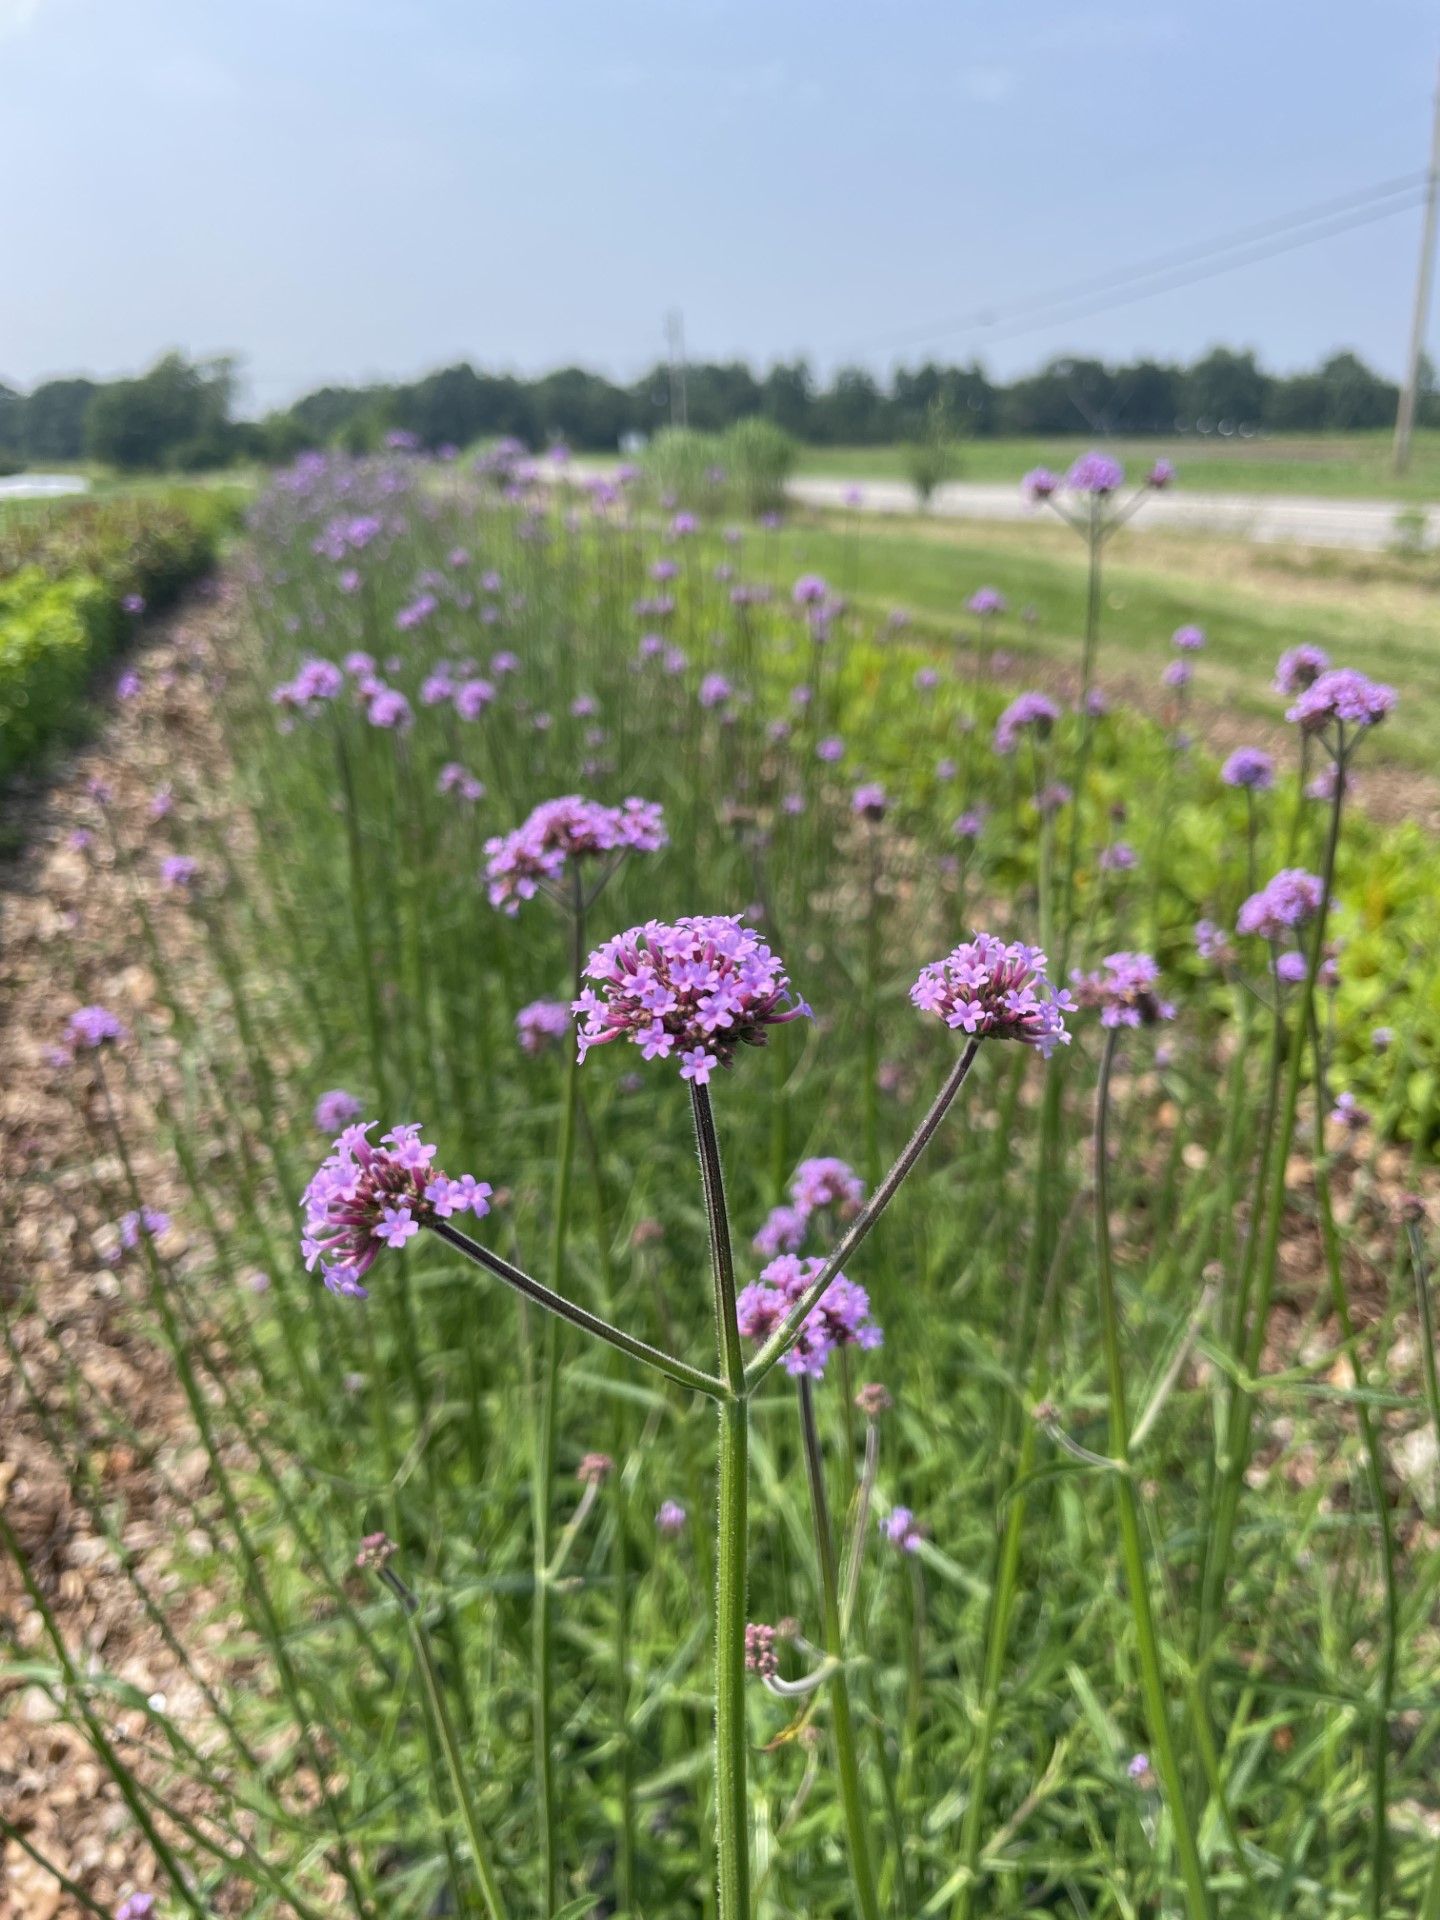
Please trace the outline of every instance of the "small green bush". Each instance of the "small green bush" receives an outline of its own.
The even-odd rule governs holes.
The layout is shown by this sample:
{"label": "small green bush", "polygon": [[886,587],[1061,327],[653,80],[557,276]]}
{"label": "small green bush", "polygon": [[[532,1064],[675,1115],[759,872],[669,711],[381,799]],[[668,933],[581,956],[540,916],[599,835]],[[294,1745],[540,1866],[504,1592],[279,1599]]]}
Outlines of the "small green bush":
{"label": "small green bush", "polygon": [[114,652],[133,623],[121,607],[127,595],[139,595],[151,610],[160,608],[213,563],[221,536],[239,519],[238,497],[233,490],[200,490],[77,502],[0,521],[0,782],[26,767],[54,739],[72,732],[83,711],[83,695],[92,672]]}
{"label": "small green bush", "polygon": [[720,442],[720,464],[725,470],[727,487],[738,508],[752,516],[779,511],[784,504],[785,486],[797,463],[798,451],[795,441],[773,422],[759,416],[739,421],[728,430]]}

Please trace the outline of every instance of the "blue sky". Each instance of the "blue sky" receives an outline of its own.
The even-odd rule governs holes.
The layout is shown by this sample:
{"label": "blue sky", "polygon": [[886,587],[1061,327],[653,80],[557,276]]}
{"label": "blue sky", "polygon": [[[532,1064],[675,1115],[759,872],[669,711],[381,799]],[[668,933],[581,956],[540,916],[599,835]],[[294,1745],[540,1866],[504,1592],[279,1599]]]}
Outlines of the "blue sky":
{"label": "blue sky", "polygon": [[1392,373],[1403,355],[1420,217],[1413,211],[1212,280],[1057,324],[947,329],[937,323],[1130,265],[1424,167],[1439,28],[1429,0],[1190,0],[1184,5],[1045,0],[767,0],[0,0],[0,378],[25,385],[56,372],[126,372],[168,346],[242,356],[252,402],[271,405],[323,380],[410,374],[460,357],[528,372],[575,360],[629,377],[660,354],[664,311],[679,306],[694,356],[810,357],[816,365],[978,355],[1004,376],[1060,351],[1190,357],[1217,340],[1249,345],[1283,369],[1349,344]]}

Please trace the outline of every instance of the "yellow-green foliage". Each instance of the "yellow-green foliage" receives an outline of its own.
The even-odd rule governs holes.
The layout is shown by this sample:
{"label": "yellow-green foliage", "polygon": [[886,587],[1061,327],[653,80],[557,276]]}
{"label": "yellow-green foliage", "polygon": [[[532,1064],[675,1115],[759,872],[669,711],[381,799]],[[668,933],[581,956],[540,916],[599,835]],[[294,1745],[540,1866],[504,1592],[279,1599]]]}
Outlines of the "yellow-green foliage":
{"label": "yellow-green foliage", "polygon": [[193,492],[71,504],[55,510],[18,517],[0,528],[0,781],[26,765],[53,739],[73,729],[83,712],[83,695],[90,676],[116,649],[133,623],[121,607],[126,596],[138,595],[150,610],[159,608],[212,563],[219,536],[235,517],[235,502],[230,496]]}

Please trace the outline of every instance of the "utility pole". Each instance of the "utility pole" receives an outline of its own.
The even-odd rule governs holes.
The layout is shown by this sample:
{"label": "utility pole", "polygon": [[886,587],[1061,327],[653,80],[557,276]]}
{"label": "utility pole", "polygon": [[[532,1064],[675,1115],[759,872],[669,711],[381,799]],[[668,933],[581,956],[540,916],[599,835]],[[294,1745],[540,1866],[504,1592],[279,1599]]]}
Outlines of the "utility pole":
{"label": "utility pole", "polygon": [[679,309],[673,309],[666,316],[666,328],[670,398],[670,418],[672,427],[688,428],[688,402],[686,380],[686,362],[683,315]]}
{"label": "utility pole", "polygon": [[1420,255],[1415,291],[1408,359],[1398,407],[1393,452],[1393,471],[1402,475],[1408,466],[1417,400],[1420,363],[1423,355],[1434,266],[1437,219],[1437,188],[1440,184],[1440,77],[1437,77]]}

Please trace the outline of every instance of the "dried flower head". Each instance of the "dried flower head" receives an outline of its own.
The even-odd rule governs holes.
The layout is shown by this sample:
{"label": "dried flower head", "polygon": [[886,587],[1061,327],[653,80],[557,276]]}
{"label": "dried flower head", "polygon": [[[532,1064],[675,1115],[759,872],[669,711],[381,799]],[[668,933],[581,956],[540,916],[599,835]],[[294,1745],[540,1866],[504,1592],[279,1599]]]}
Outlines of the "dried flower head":
{"label": "dried flower head", "polygon": [[662,1503],[655,1516],[655,1522],[658,1530],[663,1536],[672,1537],[678,1536],[684,1529],[687,1523],[687,1510],[682,1504],[672,1499],[668,1499]]}
{"label": "dried flower head", "polygon": [[581,1059],[591,1047],[622,1038],[639,1047],[646,1059],[679,1057],[682,1077],[704,1086],[716,1065],[730,1066],[739,1045],[764,1045],[769,1027],[811,1015],[810,1007],[794,998],[782,963],[758,934],[742,925],[738,916],[687,916],[672,924],[652,921],[612,938],[590,955],[584,975],[597,985],[585,988],[572,1010],[583,1017],[579,1038]]}
{"label": "dried flower head", "polygon": [[577,1469],[577,1479],[584,1485],[601,1484],[613,1470],[614,1462],[611,1456],[602,1452],[588,1452],[583,1457]]}
{"label": "dried flower head", "polygon": [[989,1038],[1017,1040],[1037,1048],[1045,1058],[1069,1039],[1062,1016],[1075,1005],[1067,989],[1055,990],[1046,974],[1047,958],[1040,949],[977,932],[971,941],[961,943],[942,961],[925,966],[910,993],[916,1008],[939,1015],[951,1029]]}
{"label": "dried flower head", "polygon": [[876,1420],[895,1405],[893,1397],[883,1383],[864,1383],[855,1395],[855,1406],[870,1420]]}
{"label": "dried flower head", "polygon": [[394,1542],[384,1531],[378,1531],[362,1538],[354,1563],[358,1569],[378,1571],[386,1565],[397,1550]]}

